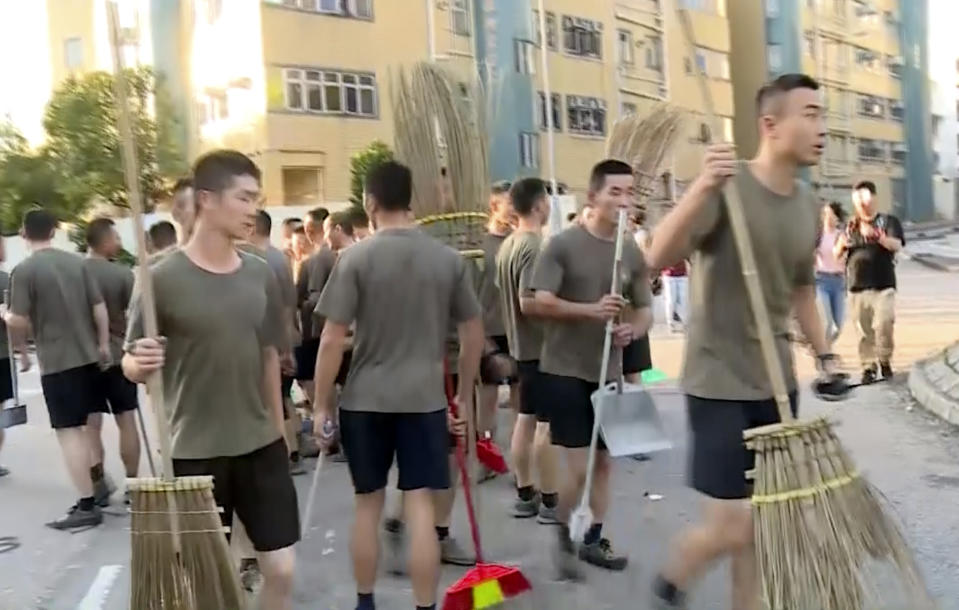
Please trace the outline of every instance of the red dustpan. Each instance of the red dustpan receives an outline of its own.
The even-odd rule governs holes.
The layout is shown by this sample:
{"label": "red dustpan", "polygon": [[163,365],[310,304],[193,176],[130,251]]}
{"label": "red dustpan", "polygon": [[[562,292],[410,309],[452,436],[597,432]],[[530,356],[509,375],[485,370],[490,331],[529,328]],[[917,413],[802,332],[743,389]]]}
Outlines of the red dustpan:
{"label": "red dustpan", "polygon": [[[462,440],[457,440],[456,457],[462,480],[471,534],[476,553],[477,564],[447,590],[441,610],[479,610],[493,607],[532,588],[528,580],[517,567],[484,562],[480,539],[479,528],[475,512],[463,444]],[[452,399],[452,379],[446,374],[446,389],[449,406],[453,415],[457,417],[457,409]],[[477,458],[483,455],[477,442]]]}

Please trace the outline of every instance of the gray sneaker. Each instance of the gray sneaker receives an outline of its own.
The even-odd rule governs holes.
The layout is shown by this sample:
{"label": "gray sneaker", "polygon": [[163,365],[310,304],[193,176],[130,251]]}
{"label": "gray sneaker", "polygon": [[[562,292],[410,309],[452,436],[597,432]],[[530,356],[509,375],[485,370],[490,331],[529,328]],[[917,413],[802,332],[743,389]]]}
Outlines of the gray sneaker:
{"label": "gray sneaker", "polygon": [[97,506],[102,507],[110,506],[110,497],[113,491],[110,487],[110,484],[105,477],[94,482],[93,487],[93,492],[94,500]]}
{"label": "gray sneaker", "polygon": [[400,521],[396,519],[387,519],[384,524],[384,532],[386,555],[385,560],[387,572],[397,576],[404,576],[406,573],[406,541],[404,533],[404,524]]}
{"label": "gray sneaker", "polygon": [[476,565],[476,560],[475,555],[459,545],[455,538],[450,536],[440,541],[441,559],[442,564],[452,565],[468,567]]}
{"label": "gray sneaker", "polygon": [[517,498],[514,502],[512,507],[511,514],[514,518],[522,519],[535,517],[539,512],[540,501],[538,494],[529,500],[524,500]]}
{"label": "gray sneaker", "polygon": [[57,530],[68,530],[82,528],[93,527],[102,523],[102,514],[99,507],[95,505],[91,510],[81,510],[78,505],[74,505],[68,511],[66,515],[57,520],[47,523],[46,526]]}
{"label": "gray sneaker", "polygon": [[665,600],[654,593],[651,598],[651,606],[652,610],[687,610],[687,606],[683,600],[679,600],[675,603]]}
{"label": "gray sneaker", "polygon": [[558,518],[557,507],[548,507],[541,504],[537,516],[537,523],[545,525],[562,525]]}
{"label": "gray sneaker", "polygon": [[592,565],[613,571],[621,571],[625,569],[628,563],[628,557],[623,555],[616,555],[612,548],[610,541],[605,538],[601,538],[598,542],[591,544],[581,544],[578,555],[580,559]]}
{"label": "gray sneaker", "polygon": [[289,471],[291,476],[297,476],[306,474],[306,470],[301,459],[295,460],[290,460],[289,465]]}
{"label": "gray sneaker", "polygon": [[243,558],[241,562],[239,578],[242,588],[249,593],[254,593],[260,587],[262,580],[262,575],[259,568],[258,561],[254,558]]}

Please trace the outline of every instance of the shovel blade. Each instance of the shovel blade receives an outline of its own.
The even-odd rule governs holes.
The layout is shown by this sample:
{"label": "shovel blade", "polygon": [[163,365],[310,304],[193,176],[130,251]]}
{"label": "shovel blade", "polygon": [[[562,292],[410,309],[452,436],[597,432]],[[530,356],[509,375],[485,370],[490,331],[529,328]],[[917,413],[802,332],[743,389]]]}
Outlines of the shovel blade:
{"label": "shovel blade", "polygon": [[658,452],[672,448],[672,443],[668,437],[657,409],[650,395],[642,386],[625,383],[620,394],[617,390],[616,384],[610,384],[597,390],[592,396],[592,401],[595,411],[600,414],[600,428],[610,456],[621,457]]}
{"label": "shovel blade", "polygon": [[25,404],[16,406],[0,409],[0,429],[3,429],[22,425],[27,423],[27,412]]}
{"label": "shovel blade", "polygon": [[576,543],[582,540],[591,524],[592,524],[593,516],[588,506],[579,506],[570,516],[569,526],[570,540]]}

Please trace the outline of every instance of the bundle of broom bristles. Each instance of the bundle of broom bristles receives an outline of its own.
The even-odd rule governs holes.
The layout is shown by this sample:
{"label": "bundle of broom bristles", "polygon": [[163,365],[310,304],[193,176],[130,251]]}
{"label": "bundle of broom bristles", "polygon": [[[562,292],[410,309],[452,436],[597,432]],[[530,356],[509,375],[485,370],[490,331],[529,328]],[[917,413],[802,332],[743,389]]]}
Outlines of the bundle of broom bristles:
{"label": "bundle of broom bristles", "polygon": [[645,115],[631,114],[621,118],[614,125],[607,141],[606,154],[607,158],[620,160],[631,165],[634,171],[634,187],[637,204],[641,208],[645,206],[653,192],[653,184],[661,172],[662,165],[678,134],[683,121],[682,111],[668,104],[662,103],[656,105]]}
{"label": "bundle of broom bristles", "polygon": [[395,123],[394,145],[396,158],[410,168],[413,181],[412,209],[422,228],[445,243],[464,253],[476,253],[480,248],[487,218],[484,212],[489,193],[488,139],[486,125],[487,101],[478,78],[462,92],[462,86],[446,69],[431,63],[420,62],[408,67],[399,67],[392,75],[392,101]]}

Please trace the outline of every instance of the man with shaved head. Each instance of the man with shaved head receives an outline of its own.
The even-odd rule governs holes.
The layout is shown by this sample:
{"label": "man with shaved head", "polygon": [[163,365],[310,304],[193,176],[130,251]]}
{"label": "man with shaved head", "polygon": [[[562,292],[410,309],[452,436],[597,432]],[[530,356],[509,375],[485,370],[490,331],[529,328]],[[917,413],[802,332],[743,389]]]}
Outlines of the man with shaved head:
{"label": "man with shaved head", "polygon": [[738,161],[732,144],[715,144],[706,149],[704,170],[658,227],[647,254],[651,268],[665,269],[688,257],[692,263],[687,343],[682,383],[692,437],[689,469],[691,486],[705,496],[704,522],[683,531],[673,545],[669,560],[654,584],[653,607],[660,610],[685,608],[685,593],[712,562],[728,555],[731,559],[732,609],[756,610],[760,607],[747,470],[753,469],[754,455],[743,446],[743,430],[780,422],[762,353],[721,188],[732,179],[740,193],[754,250],[759,277],[795,414],[796,387],[789,336],[789,320],[794,313],[823,370],[832,372],[834,363],[816,305],[814,269],[818,206],[812,191],[796,177],[800,169],[818,164],[824,147],[825,128],[818,82],[802,74],[786,74],[763,86],[756,97],[760,138],[757,156],[749,161]]}

